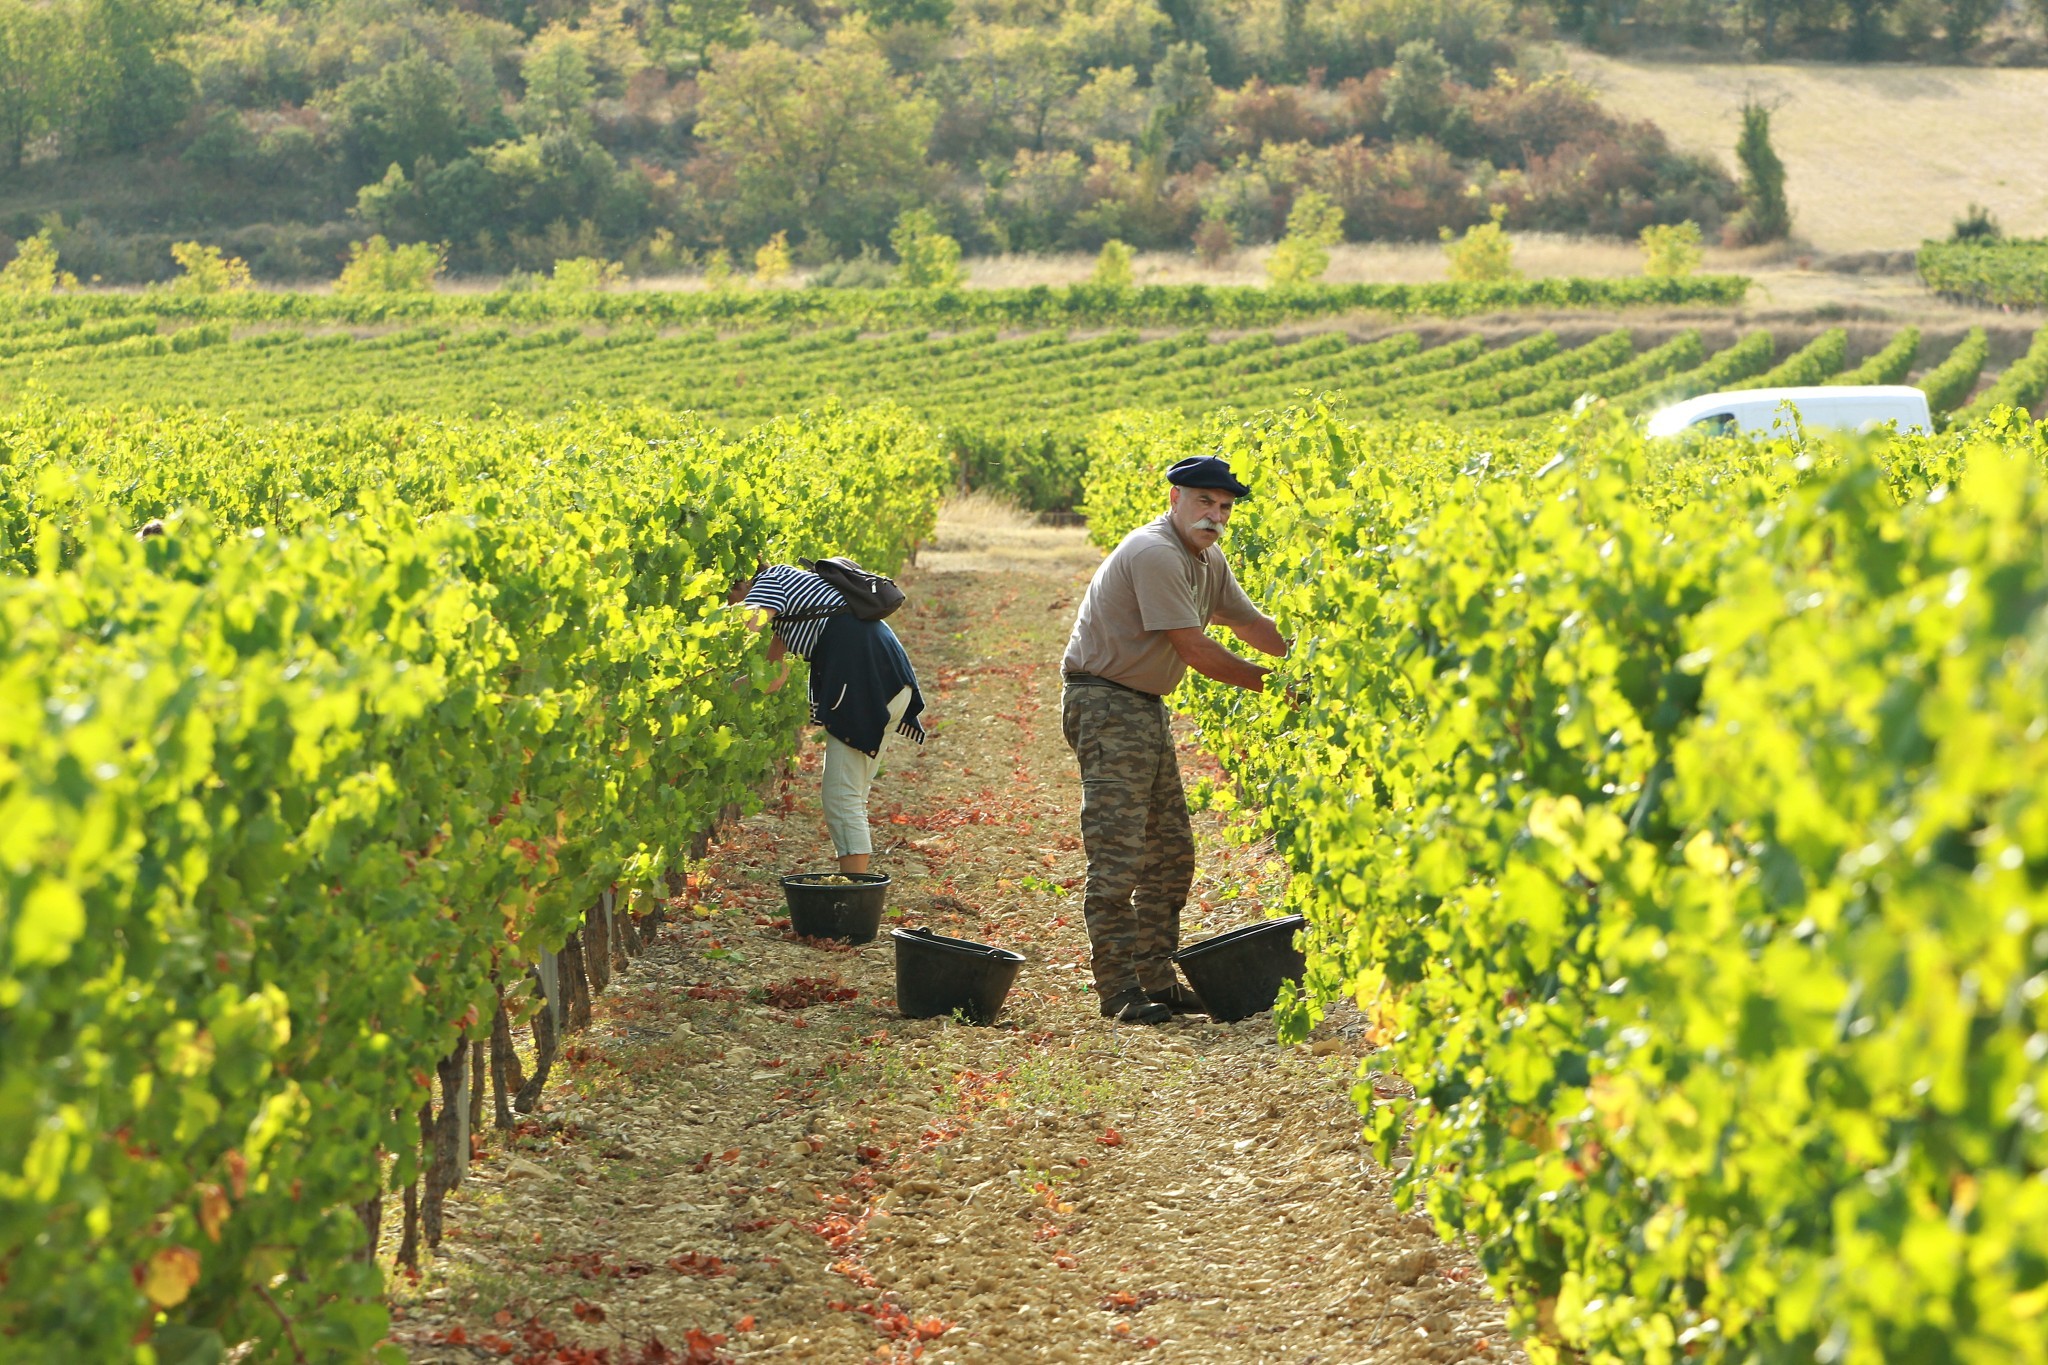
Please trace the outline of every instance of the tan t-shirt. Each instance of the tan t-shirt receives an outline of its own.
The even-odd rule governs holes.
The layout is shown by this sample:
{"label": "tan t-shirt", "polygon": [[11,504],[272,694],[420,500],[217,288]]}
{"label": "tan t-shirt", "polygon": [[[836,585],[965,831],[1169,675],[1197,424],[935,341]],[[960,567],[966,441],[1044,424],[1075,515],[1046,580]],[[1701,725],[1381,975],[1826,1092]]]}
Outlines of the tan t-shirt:
{"label": "tan t-shirt", "polygon": [[1239,585],[1219,550],[1212,546],[1200,558],[1188,551],[1164,516],[1130,533],[1098,568],[1083,599],[1062,663],[1062,672],[1092,674],[1150,694],[1171,692],[1186,673],[1186,666],[1163,632],[1211,623],[1250,624],[1261,615]]}

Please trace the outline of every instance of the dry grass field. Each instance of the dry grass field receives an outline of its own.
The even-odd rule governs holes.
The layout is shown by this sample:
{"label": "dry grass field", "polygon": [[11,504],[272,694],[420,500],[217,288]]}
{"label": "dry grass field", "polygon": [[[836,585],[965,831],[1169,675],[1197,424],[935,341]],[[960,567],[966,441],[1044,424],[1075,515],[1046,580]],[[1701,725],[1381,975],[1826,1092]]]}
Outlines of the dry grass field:
{"label": "dry grass field", "polygon": [[1559,54],[1561,61],[1595,88],[1616,112],[1656,122],[1680,148],[1714,155],[1732,170],[1741,105],[1752,97],[1774,106],[1773,141],[1786,164],[1796,237],[1823,252],[1907,249],[1929,236],[1942,237],[1971,201],[1988,206],[2010,234],[2048,236],[2048,70],[1882,65],[1696,63],[1623,61],[1574,50]]}

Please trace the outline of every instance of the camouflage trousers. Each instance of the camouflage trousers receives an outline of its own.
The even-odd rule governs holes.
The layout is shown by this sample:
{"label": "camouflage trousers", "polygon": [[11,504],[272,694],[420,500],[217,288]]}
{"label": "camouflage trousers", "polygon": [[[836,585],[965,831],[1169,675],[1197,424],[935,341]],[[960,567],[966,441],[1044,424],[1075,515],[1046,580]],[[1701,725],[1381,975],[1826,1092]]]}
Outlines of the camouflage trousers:
{"label": "camouflage trousers", "polygon": [[1180,917],[1193,881],[1195,858],[1191,826],[1165,704],[1149,696],[1098,683],[1070,683],[1062,694],[1062,730],[1080,765],[1083,791],[1081,823],[1087,865],[1084,904],[1096,990],[1106,1000],[1134,985],[1159,992],[1177,981],[1170,956],[1178,947]]}

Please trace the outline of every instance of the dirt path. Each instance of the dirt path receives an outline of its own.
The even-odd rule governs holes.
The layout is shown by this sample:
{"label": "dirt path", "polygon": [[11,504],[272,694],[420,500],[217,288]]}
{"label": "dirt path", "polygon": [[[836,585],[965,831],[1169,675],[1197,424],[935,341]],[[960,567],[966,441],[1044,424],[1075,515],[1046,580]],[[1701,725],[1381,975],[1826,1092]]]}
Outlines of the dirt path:
{"label": "dirt path", "polygon": [[[818,748],[712,851],[699,874],[699,904],[609,992],[510,1151],[493,1143],[449,1204],[447,1239],[417,1285],[400,1285],[398,1339],[415,1361],[1017,1360],[1226,1362],[1499,1361],[1519,1358],[1473,1266],[1386,1198],[1387,1178],[1359,1146],[1349,1097],[1363,1051],[1341,1020],[1308,1048],[1277,1048],[1269,1015],[1228,1026],[1183,1020],[1157,1030],[1114,1026],[1098,1017],[1085,964],[1074,765],[1059,735],[1057,656],[1095,556],[1077,532],[1027,528],[971,509],[953,514],[906,583],[914,605],[899,619],[937,720],[928,745],[894,751],[875,792],[877,868],[896,877],[890,920],[1016,948],[1030,958],[995,1028],[897,1018],[890,942],[831,952],[788,937],[777,876],[829,858],[816,803]],[[1184,933],[1190,940],[1256,920],[1279,883],[1267,849],[1230,843],[1220,816],[1197,815],[1202,867]],[[1183,755],[1193,784],[1217,769],[1191,747]]]}

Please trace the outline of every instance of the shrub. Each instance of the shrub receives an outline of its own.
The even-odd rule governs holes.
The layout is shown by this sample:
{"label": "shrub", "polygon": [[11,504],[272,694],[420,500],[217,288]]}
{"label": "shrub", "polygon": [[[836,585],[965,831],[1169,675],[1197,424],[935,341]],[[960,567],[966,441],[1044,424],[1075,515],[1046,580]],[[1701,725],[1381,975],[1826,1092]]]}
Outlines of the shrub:
{"label": "shrub", "polygon": [[873,246],[864,246],[856,257],[829,262],[813,272],[808,281],[809,287],[825,289],[883,289],[890,285],[893,272]]}
{"label": "shrub", "polygon": [[1133,261],[1135,253],[1132,247],[1120,240],[1112,239],[1104,243],[1089,282],[1098,287],[1117,289],[1130,289],[1134,283]]}
{"label": "shrub", "polygon": [[1684,278],[1693,274],[1702,262],[1701,234],[1698,224],[1689,220],[1673,225],[1651,225],[1644,228],[1638,237],[1645,254],[1644,275],[1660,278]]}
{"label": "shrub", "polygon": [[570,258],[558,259],[553,263],[549,287],[552,291],[567,293],[584,293],[604,290],[623,280],[624,270],[620,264],[594,257],[580,256]]}
{"label": "shrub", "polygon": [[1473,226],[1461,237],[1454,237],[1449,227],[1440,230],[1453,281],[1479,283],[1512,280],[1521,276],[1512,263],[1512,243],[1502,226],[1505,205],[1495,205],[1488,222]]}
{"label": "shrub", "polygon": [[793,269],[787,231],[778,231],[755,252],[753,278],[756,285],[767,287],[778,285],[789,277]]}
{"label": "shrub", "polygon": [[58,269],[58,253],[51,229],[46,228],[18,244],[16,256],[0,272],[0,294],[29,295],[47,294],[78,287],[76,276]]}
{"label": "shrub", "polygon": [[2002,229],[1989,209],[1973,202],[1968,207],[1964,215],[1953,221],[1950,241],[1954,243],[1977,242],[1995,242],[2003,236]]}
{"label": "shrub", "polygon": [[1266,265],[1271,285],[1282,288],[1313,283],[1321,279],[1330,264],[1329,248],[1342,241],[1342,210],[1322,193],[1311,190],[1297,194],[1288,217],[1286,234],[1275,247]]}
{"label": "shrub", "polygon": [[335,292],[344,295],[359,295],[430,292],[444,262],[443,251],[438,247],[424,242],[394,248],[380,233],[363,242],[351,242],[349,257],[335,285]]}
{"label": "shrub", "polygon": [[939,230],[935,217],[929,209],[914,209],[902,213],[890,235],[890,243],[899,261],[898,282],[905,287],[915,289],[945,289],[958,287],[964,279],[959,242]]}
{"label": "shrub", "polygon": [[172,284],[179,293],[214,294],[248,288],[252,280],[249,268],[241,258],[225,255],[219,248],[195,242],[185,242],[172,245],[171,254],[183,272]]}

